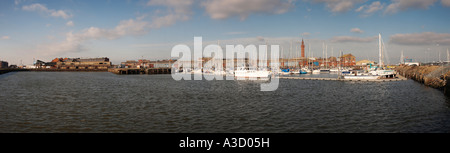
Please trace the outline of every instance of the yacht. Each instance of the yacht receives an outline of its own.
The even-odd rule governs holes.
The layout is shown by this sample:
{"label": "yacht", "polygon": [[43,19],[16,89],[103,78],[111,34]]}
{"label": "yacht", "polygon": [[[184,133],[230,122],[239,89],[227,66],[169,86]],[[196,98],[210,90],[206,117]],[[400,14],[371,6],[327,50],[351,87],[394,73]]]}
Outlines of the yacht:
{"label": "yacht", "polygon": [[321,72],[321,70],[317,69],[312,70],[312,73],[315,74],[320,74]]}
{"label": "yacht", "polygon": [[320,69],[320,73],[330,73],[330,69]]}
{"label": "yacht", "polygon": [[268,78],[270,76],[270,72],[266,70],[255,70],[257,69],[252,70],[248,68],[238,68],[234,73],[236,78]]}
{"label": "yacht", "polygon": [[383,53],[382,45],[381,34],[379,34],[379,65],[378,67],[371,70],[367,73],[362,73],[358,74],[357,72],[353,72],[348,75],[343,75],[344,79],[375,79],[390,78],[394,78],[396,74],[396,71],[394,70],[386,70],[382,69],[382,51]]}

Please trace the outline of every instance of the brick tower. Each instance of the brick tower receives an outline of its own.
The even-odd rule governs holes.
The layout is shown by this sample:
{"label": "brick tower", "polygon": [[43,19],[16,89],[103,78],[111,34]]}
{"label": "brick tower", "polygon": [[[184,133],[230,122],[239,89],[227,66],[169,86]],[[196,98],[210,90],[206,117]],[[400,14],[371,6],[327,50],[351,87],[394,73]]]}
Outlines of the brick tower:
{"label": "brick tower", "polygon": [[304,58],[305,58],[305,47],[303,39],[302,38],[301,52],[301,57]]}

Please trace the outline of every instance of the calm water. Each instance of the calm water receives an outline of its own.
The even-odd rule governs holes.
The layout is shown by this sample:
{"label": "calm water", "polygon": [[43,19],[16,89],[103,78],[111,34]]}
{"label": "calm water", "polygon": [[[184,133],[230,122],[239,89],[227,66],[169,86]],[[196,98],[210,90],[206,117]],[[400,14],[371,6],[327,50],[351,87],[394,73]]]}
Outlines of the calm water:
{"label": "calm water", "polygon": [[274,92],[260,92],[259,82],[237,81],[188,81],[176,82],[168,75],[154,75],[120,76],[109,73],[37,72],[19,72],[0,75],[0,132],[450,132],[450,101],[441,91],[426,87],[413,81],[391,82],[353,82],[294,80],[280,80],[280,88]]}

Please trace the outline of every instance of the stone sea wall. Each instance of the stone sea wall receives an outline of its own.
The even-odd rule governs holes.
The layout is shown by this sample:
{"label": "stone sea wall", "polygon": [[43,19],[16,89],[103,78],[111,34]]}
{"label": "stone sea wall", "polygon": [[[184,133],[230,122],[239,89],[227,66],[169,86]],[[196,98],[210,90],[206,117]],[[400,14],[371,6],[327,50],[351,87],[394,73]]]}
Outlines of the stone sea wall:
{"label": "stone sea wall", "polygon": [[448,85],[450,80],[450,65],[445,65],[447,66],[400,66],[396,68],[397,72],[401,75],[410,79],[412,79],[421,83],[422,83],[427,86],[443,90],[448,94],[450,93],[450,85]]}

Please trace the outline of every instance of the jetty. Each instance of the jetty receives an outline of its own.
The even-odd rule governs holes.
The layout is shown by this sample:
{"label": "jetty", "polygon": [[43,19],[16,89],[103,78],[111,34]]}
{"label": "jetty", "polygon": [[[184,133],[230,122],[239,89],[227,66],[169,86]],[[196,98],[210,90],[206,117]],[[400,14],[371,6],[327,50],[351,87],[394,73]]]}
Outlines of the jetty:
{"label": "jetty", "polygon": [[172,73],[172,69],[170,68],[148,68],[144,69],[140,68],[111,68],[107,71],[118,75],[135,75],[146,74],[150,75],[161,74],[170,74]]}
{"label": "jetty", "polygon": [[303,77],[289,77],[281,76],[278,78],[283,79],[287,79],[304,80],[316,80],[333,81],[337,81],[358,82],[384,82],[401,81],[406,81],[407,79],[407,78],[400,76],[398,78],[386,79],[378,79],[374,80],[362,79],[348,79],[330,78],[321,78]]}

